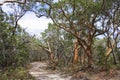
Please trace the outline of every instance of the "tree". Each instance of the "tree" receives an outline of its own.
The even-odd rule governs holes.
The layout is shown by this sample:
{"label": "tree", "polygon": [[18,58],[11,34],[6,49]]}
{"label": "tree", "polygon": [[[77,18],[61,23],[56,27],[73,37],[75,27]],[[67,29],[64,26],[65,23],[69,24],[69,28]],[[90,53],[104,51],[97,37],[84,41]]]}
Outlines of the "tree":
{"label": "tree", "polygon": [[70,45],[73,45],[73,41],[71,40],[70,42],[70,39],[74,38],[68,33],[62,29],[58,28],[55,24],[49,24],[48,29],[47,29],[43,32],[42,33],[41,41],[41,45],[40,45],[43,49],[47,51],[50,59],[49,59],[51,63],[58,63],[59,66],[66,65],[67,65],[69,60],[68,56],[72,55],[71,54],[71,53],[73,46]]}
{"label": "tree", "polygon": [[10,14],[3,12],[2,8],[0,8],[1,9],[0,12],[0,50],[1,48],[0,57],[0,67],[15,66],[13,67],[20,66],[25,66],[26,62],[27,64],[29,60],[29,46],[26,45],[30,42],[29,41],[26,37],[25,38],[26,34],[30,35],[28,33],[24,32],[26,31],[20,27],[17,23],[18,21],[23,15],[19,17],[17,13],[17,17],[12,14]]}
{"label": "tree", "polygon": [[[43,8],[41,9],[43,12],[44,13],[39,12],[40,15],[44,15],[51,18],[53,20],[54,24],[75,36],[78,41],[80,46],[83,50],[86,55],[87,55],[88,59],[88,66],[91,66],[93,64],[92,51],[92,46],[94,38],[107,32],[108,28],[108,26],[104,23],[107,23],[106,20],[109,16],[106,14],[109,13],[109,10],[112,6],[114,2],[119,2],[117,1],[111,0],[110,2],[107,0],[97,1],[99,0],[93,1],[95,0],[77,0],[79,1],[73,0],[63,0],[55,2],[50,0],[50,1],[43,0],[41,1],[35,1],[37,2],[41,2],[42,5],[43,3]],[[100,27],[98,24],[99,21],[101,25],[102,24]],[[109,52],[112,52],[108,50],[106,50]],[[100,22],[101,20],[103,22]],[[48,7],[45,7],[46,6]]]}
{"label": "tree", "polygon": [[[38,17],[45,16],[52,19],[53,22],[55,26],[60,27],[58,28],[62,29],[73,36],[75,37],[73,38],[71,38],[76,40],[74,47],[74,63],[77,63],[78,59],[78,55],[79,49],[78,51],[79,47],[86,56],[87,56],[88,66],[88,67],[92,67],[90,66],[94,65],[93,56],[93,51],[92,53],[94,40],[95,39],[100,35],[104,36],[105,39],[107,39],[106,44],[106,51],[105,56],[106,54],[106,61],[109,56],[111,52],[113,53],[114,63],[116,63],[115,56],[114,56],[117,49],[117,47],[120,31],[119,28],[119,9],[120,5],[119,0],[76,0],[60,0],[56,1],[52,0],[31,0],[27,1],[25,0],[27,4],[19,5],[21,9],[22,10],[27,11],[31,11],[35,12]],[[54,50],[56,50],[55,45],[52,41],[55,37],[58,41],[60,37],[62,41],[62,37],[57,35],[58,36],[55,36],[53,28],[49,28],[43,34],[45,39],[44,40],[46,44],[44,46],[45,50],[46,48],[48,52],[51,53],[51,62],[52,61],[54,57],[52,55],[56,53],[54,53]],[[58,45],[61,49],[63,46],[60,41],[60,45]],[[55,40],[54,41],[57,45],[59,42]],[[70,45],[73,47],[73,46],[71,43]],[[64,38],[63,43],[65,40]],[[66,48],[65,44],[64,45]],[[113,47],[115,47],[116,45],[116,48]],[[52,32],[52,36],[51,34]],[[100,45],[99,47],[101,47]],[[72,40],[71,41],[72,43]]]}
{"label": "tree", "polygon": [[76,38],[79,43],[79,44],[84,51],[85,55],[86,54],[88,58],[88,66],[91,66],[93,64],[92,55],[92,46],[93,40],[95,37],[96,36],[100,34],[98,34],[99,32],[97,31],[102,31],[98,29],[95,25],[95,24],[97,20],[99,12],[100,13],[104,6],[104,2],[98,1],[94,2],[93,0],[77,0],[79,1],[71,0],[70,1],[68,0],[64,1],[64,0],[59,1],[54,3],[55,2],[49,1],[48,2],[44,0],[42,2],[48,5],[47,9],[48,9],[45,15],[46,15],[52,19],[54,23],[54,24],[68,32],[75,36]]}

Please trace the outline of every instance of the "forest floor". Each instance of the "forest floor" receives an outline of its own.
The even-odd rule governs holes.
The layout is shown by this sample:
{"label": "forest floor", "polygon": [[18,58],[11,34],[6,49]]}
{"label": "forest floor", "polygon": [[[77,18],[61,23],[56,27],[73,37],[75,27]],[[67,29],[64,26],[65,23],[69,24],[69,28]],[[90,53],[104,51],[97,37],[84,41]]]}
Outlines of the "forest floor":
{"label": "forest floor", "polygon": [[48,65],[47,63],[43,62],[34,62],[30,64],[31,66],[31,68],[29,70],[29,74],[31,74],[34,78],[35,76],[35,80],[120,80],[120,71],[118,70],[116,70],[112,69],[108,71],[104,71],[103,69],[103,71],[95,69],[90,70],[86,71],[88,70],[83,71],[85,70],[79,70],[73,74],[71,76],[66,74],[62,74],[62,70],[60,73],[60,71],[47,69]]}
{"label": "forest floor", "polygon": [[30,71],[29,69],[29,74],[30,74],[34,77],[35,77],[36,80],[70,80],[71,76],[62,75],[62,73],[52,70],[47,69],[47,65],[48,67],[47,63],[43,62],[34,62],[30,64],[31,66]]}

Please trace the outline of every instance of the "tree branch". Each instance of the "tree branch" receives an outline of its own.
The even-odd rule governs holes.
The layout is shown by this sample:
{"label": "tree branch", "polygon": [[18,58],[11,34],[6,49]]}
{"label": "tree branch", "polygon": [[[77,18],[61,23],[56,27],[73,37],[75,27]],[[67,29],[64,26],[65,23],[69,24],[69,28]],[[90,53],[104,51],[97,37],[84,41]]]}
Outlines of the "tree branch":
{"label": "tree branch", "polygon": [[22,1],[12,0],[6,0],[1,4],[0,5],[3,5],[5,3],[13,3],[16,2],[14,3],[25,4],[26,2],[26,0]]}

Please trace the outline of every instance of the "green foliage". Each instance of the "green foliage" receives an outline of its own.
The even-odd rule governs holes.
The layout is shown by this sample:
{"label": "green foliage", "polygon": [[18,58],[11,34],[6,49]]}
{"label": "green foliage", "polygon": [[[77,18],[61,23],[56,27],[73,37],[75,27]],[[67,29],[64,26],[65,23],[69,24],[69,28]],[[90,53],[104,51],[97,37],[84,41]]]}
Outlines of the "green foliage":
{"label": "green foliage", "polygon": [[[49,47],[50,47],[54,54],[54,58],[61,63],[60,65],[61,67],[61,64],[67,64],[70,60],[69,58],[73,57],[73,43],[76,38],[79,40],[81,51],[82,53],[86,53],[89,52],[88,49],[92,49],[95,56],[93,58],[95,63],[96,62],[98,63],[96,64],[104,65],[106,56],[105,57],[106,48],[111,46],[107,46],[108,43],[112,43],[112,41],[115,41],[114,38],[120,30],[119,25],[119,6],[119,0],[59,0],[55,3],[54,0],[41,0],[43,1],[37,0],[30,0],[24,5],[26,6],[18,4],[23,11],[23,12],[28,10],[35,12],[35,13],[38,17],[45,16],[50,18],[53,20],[54,24],[49,24],[48,29],[41,33],[42,36],[40,40],[35,38],[35,36],[31,36],[18,26],[17,26],[16,30],[15,35],[12,35],[14,29],[13,25],[15,16],[12,14],[9,15],[9,17],[2,11],[1,10],[0,17],[0,51],[0,67],[13,66],[23,66],[30,60],[28,59],[36,60],[40,60],[42,59],[40,58],[45,56],[46,59],[46,52],[42,50],[42,48],[38,45],[42,45],[45,48],[49,49]],[[93,40],[99,35],[104,35],[104,38],[110,38],[110,41],[107,41],[101,38],[95,41]],[[110,65],[113,60],[112,55],[109,56],[108,61]],[[117,52],[117,48],[113,50],[116,54],[120,56],[119,53],[119,49]],[[91,53],[87,54],[88,58],[92,58],[92,50]],[[117,7],[118,5],[118,8],[116,12],[114,12]],[[76,33],[80,33],[77,36]],[[117,38],[116,41],[117,43]]]}
{"label": "green foliage", "polygon": [[[73,35],[72,35],[64,30],[59,28],[54,24],[49,24],[48,29],[46,29],[43,33],[42,31],[41,44],[45,49],[46,47],[49,51],[49,47],[50,47],[54,55],[55,62],[56,60],[57,62],[59,67],[67,65],[68,59],[68,58],[72,53],[71,54],[72,48],[74,46],[70,46],[73,45],[73,40],[71,39],[74,39]],[[49,46],[48,44],[49,42]]]}
{"label": "green foliage", "polygon": [[94,43],[94,50],[93,50],[95,54],[96,57],[95,61],[98,61],[96,63],[100,65],[105,65],[104,61],[105,62],[106,55],[105,57],[106,47],[106,40],[104,39],[96,39]]}
{"label": "green foliage", "polygon": [[[62,59],[64,56],[63,56],[65,53],[65,58],[68,53],[73,53],[73,42],[75,38],[79,38],[79,41],[82,52],[85,53],[87,49],[88,46],[92,46],[88,49],[92,49],[95,56],[96,57],[93,57],[95,62],[96,62],[103,65],[105,60],[106,55],[105,57],[106,48],[108,47],[107,44],[109,41],[104,40],[100,38],[98,41],[94,41],[95,38],[100,35],[104,36],[104,38],[110,37],[111,38],[115,37],[117,33],[118,31],[119,33],[119,28],[114,27],[114,29],[112,26],[117,24],[119,27],[119,9],[114,13],[116,13],[115,16],[116,17],[118,18],[113,19],[113,13],[117,6],[119,7],[119,0],[59,0],[55,2],[53,1],[55,0],[45,0],[39,1],[41,2],[35,0],[31,3],[33,8],[34,5],[36,9],[34,10],[36,14],[36,15],[45,16],[50,18],[53,20],[54,24],[49,24],[49,27],[42,33],[42,38],[40,44],[46,48],[48,48],[48,46],[47,42],[49,42],[52,49],[55,55],[62,55]],[[78,31],[79,35],[75,36]],[[39,4],[39,6],[35,4],[38,2]],[[59,27],[63,29],[61,29],[57,28]],[[111,56],[110,54],[110,58],[113,58]],[[113,23],[114,21],[115,19],[115,23]],[[73,54],[71,54],[72,56],[73,58]],[[115,33],[115,34],[113,33],[114,31]],[[108,60],[110,61],[112,59]]]}
{"label": "green foliage", "polygon": [[30,42],[30,43],[27,44],[27,48],[30,55],[29,54],[30,58],[30,61],[42,61],[47,59],[47,55],[45,51],[43,50],[42,49],[39,45],[43,44],[42,43],[39,39],[36,38],[36,36],[29,36],[28,38]]}
{"label": "green foliage", "polygon": [[[20,66],[26,66],[23,64],[26,64],[29,59],[29,55],[26,44],[25,40],[22,40],[23,36],[24,34],[25,36],[25,33],[23,29],[22,30],[20,26],[17,26],[16,31],[14,36],[13,34],[14,28],[10,23],[6,21],[2,21],[1,23],[0,21],[0,51],[1,49],[0,54],[0,67],[15,66],[13,67]],[[1,17],[6,17],[6,15],[2,15]],[[0,13],[1,14],[5,14],[4,12],[2,13]]]}
{"label": "green foliage", "polygon": [[18,79],[23,80],[29,80],[27,79],[32,80],[36,80],[28,73],[27,69],[23,68],[24,67],[19,67],[15,69],[12,68],[12,67],[8,67],[3,70],[0,70],[0,80],[17,80],[15,79],[20,80]]}

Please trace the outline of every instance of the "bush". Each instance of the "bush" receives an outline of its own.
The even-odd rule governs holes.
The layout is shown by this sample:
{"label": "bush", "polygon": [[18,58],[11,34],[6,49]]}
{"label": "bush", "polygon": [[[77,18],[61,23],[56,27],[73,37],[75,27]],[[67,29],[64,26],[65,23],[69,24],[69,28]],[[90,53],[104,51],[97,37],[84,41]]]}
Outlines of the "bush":
{"label": "bush", "polygon": [[6,67],[8,68],[5,68],[1,70],[0,71],[0,80],[16,80],[14,79],[21,80],[35,80],[28,72],[24,67],[20,67],[16,68],[15,69],[11,67]]}

